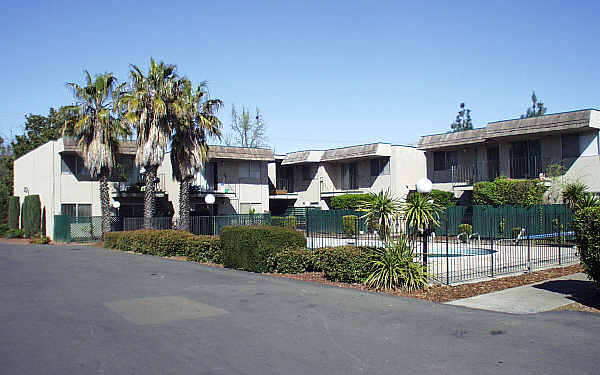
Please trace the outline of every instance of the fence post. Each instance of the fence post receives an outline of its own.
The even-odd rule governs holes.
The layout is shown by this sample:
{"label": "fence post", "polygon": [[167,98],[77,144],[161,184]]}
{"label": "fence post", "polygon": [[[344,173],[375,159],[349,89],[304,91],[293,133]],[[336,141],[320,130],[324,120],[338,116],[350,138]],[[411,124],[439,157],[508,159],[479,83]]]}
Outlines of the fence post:
{"label": "fence post", "polygon": [[448,224],[449,220],[448,217],[449,213],[449,209],[447,209],[446,218],[446,240],[445,238],[446,246],[446,284],[449,285],[449,243],[448,236],[449,238],[448,228]]}
{"label": "fence post", "polygon": [[[494,275],[494,239],[493,232],[492,230],[491,237],[491,262],[491,276],[493,279]],[[493,219],[490,215],[490,228],[492,228],[493,224]]]}
{"label": "fence post", "polygon": [[529,274],[532,270],[531,265],[531,236],[529,231],[530,223],[530,215],[527,215],[526,225],[527,241],[527,248],[528,246],[527,253],[527,264]]}

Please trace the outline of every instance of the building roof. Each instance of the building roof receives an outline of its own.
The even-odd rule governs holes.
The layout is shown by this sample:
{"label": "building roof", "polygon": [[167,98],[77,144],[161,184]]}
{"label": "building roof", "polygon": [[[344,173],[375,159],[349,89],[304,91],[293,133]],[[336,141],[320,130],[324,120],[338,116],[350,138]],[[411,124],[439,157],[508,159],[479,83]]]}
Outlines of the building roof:
{"label": "building roof", "polygon": [[392,145],[385,143],[374,143],[372,144],[359,145],[325,150],[309,150],[293,152],[286,155],[285,159],[283,160],[282,165],[313,163],[356,159],[360,158],[379,157],[391,156]]}
{"label": "building roof", "polygon": [[444,148],[448,147],[482,143],[489,140],[497,140],[506,137],[520,136],[530,134],[542,134],[571,131],[577,131],[594,128],[600,128],[600,111],[592,109],[585,109],[576,111],[552,114],[530,118],[506,120],[490,123],[484,128],[458,132],[422,136],[417,147],[423,150]]}
{"label": "building roof", "polygon": [[[209,159],[234,159],[258,161],[274,161],[273,151],[269,149],[238,147],[231,146],[209,145]],[[122,142],[119,147],[119,153],[123,155],[135,155],[137,148],[137,141],[128,141],[126,142]],[[79,149],[75,140],[73,137],[63,137],[64,151],[67,152],[79,152]]]}

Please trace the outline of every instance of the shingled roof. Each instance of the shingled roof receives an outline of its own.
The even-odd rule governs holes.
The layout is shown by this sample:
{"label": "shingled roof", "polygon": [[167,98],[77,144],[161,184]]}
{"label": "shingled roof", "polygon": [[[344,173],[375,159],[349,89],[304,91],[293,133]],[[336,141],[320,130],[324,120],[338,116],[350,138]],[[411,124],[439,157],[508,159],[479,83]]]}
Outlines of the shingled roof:
{"label": "shingled roof", "polygon": [[[209,148],[209,159],[234,159],[260,161],[274,161],[273,151],[269,149],[238,147],[230,146],[211,145]],[[128,141],[126,142],[122,142],[119,146],[119,153],[123,155],[135,155],[137,148],[137,141]],[[67,152],[75,152],[79,153],[79,149],[75,140],[73,137],[63,137],[64,151]]]}
{"label": "shingled roof", "polygon": [[422,136],[418,144],[418,148],[424,150],[466,145],[480,143],[490,140],[496,140],[506,137],[511,137],[530,134],[544,134],[569,131],[574,131],[595,128],[600,128],[600,111],[592,109],[586,109],[577,111],[553,114],[530,118],[507,120],[489,123],[485,128],[450,133]]}

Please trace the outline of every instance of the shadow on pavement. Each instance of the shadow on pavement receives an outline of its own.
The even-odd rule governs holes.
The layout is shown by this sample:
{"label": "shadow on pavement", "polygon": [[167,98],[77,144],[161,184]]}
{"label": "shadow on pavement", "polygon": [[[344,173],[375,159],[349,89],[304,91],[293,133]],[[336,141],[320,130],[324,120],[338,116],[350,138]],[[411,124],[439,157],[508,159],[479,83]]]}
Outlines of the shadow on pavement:
{"label": "shadow on pavement", "polygon": [[600,309],[600,290],[592,281],[572,280],[553,280],[532,286],[536,288],[562,294],[569,296],[567,298],[574,301],[589,307]]}

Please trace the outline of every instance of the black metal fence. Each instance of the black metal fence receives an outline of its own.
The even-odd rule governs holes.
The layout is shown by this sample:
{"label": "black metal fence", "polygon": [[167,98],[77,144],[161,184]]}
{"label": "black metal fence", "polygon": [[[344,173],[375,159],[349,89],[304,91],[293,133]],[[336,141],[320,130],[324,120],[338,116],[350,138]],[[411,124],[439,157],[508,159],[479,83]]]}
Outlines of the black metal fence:
{"label": "black metal fence", "polygon": [[[239,215],[203,216],[192,216],[190,219],[190,232],[199,235],[218,235],[223,227],[228,226],[259,225],[270,225],[270,214],[241,214]],[[144,228],[144,217],[121,217],[122,227],[116,230],[130,231]],[[174,229],[178,228],[177,220],[171,217],[153,217],[151,223],[153,229]]]}
{"label": "black metal fence", "polygon": [[[497,210],[478,210],[474,221],[472,211],[456,210],[444,213],[441,217],[437,235],[433,232],[427,236],[427,247],[424,253],[425,238],[420,234],[409,235],[411,246],[415,252],[415,258],[426,264],[428,272],[432,281],[447,284],[452,284],[501,275],[534,270],[551,266],[576,263],[579,258],[575,247],[571,213],[562,209],[547,207],[542,211],[537,207],[532,209],[510,210],[510,216],[499,215]],[[376,247],[386,246],[376,226],[364,219],[364,212],[341,211],[313,211],[307,217],[308,222],[306,233],[308,247],[312,249],[348,245]],[[396,221],[389,230],[392,239],[397,240],[407,230],[403,230],[404,223]],[[475,227],[481,229],[481,233],[472,232]],[[506,228],[509,224],[515,227]],[[497,226],[495,230],[488,229]]]}

